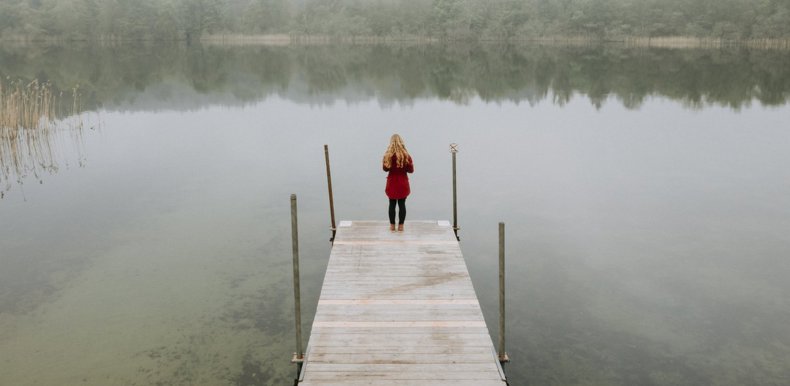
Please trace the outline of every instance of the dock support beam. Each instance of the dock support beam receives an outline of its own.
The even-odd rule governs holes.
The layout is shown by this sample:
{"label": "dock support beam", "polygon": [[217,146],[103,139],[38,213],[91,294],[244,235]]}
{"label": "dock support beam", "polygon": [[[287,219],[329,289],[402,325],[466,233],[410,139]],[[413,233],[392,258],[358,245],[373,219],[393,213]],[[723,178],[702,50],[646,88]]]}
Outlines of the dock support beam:
{"label": "dock support beam", "polygon": [[498,358],[501,364],[510,361],[505,349],[505,223],[500,221],[499,226],[499,343]]}
{"label": "dock support beam", "polygon": [[301,319],[300,279],[299,268],[298,228],[297,219],[297,198],[295,194],[291,194],[290,198],[291,208],[292,241],[293,261],[293,277],[295,305],[295,319],[296,341],[296,350],[291,361],[299,366],[298,372],[304,360],[304,355],[302,342]]}
{"label": "dock support beam", "polygon": [[328,188],[329,201],[331,222],[331,229],[332,235],[330,241],[333,243],[336,232],[336,228],[334,208],[333,199],[333,191],[332,186],[330,166],[328,146],[326,143],[324,147],[326,169]]}
{"label": "dock support beam", "polygon": [[452,171],[453,193],[453,229],[457,240],[460,241],[458,234],[459,226],[458,228],[457,207],[457,192],[456,169],[456,155],[458,152],[458,144],[454,143],[450,143],[450,151],[452,155]]}

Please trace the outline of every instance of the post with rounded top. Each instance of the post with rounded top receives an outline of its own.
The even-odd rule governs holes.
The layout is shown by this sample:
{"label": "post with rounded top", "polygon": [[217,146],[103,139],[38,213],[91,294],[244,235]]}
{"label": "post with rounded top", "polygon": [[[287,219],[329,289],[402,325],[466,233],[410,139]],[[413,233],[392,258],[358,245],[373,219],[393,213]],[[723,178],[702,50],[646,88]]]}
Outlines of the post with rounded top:
{"label": "post with rounded top", "polygon": [[509,358],[505,350],[505,223],[500,221],[499,226],[499,310],[500,314],[499,323],[499,343],[498,358],[501,363],[509,362]]}
{"label": "post with rounded top", "polygon": [[333,242],[335,237],[336,229],[335,217],[333,201],[333,193],[331,177],[329,155],[328,146],[326,143],[324,146],[325,158],[326,170],[328,186],[329,204],[330,208],[331,226],[331,230],[332,234],[330,242]]}
{"label": "post with rounded top", "polygon": [[456,155],[458,152],[458,144],[454,143],[450,143],[450,151],[452,155],[452,170],[453,192],[453,229],[457,240],[461,240],[458,236],[458,229],[459,231],[457,216],[457,191],[456,168]]}
{"label": "post with rounded top", "polygon": [[291,362],[296,364],[300,367],[304,360],[304,354],[302,348],[301,313],[299,266],[298,234],[297,213],[297,198],[295,194],[291,194],[290,199],[291,207],[292,240],[293,262],[293,280],[294,286],[295,308],[296,349]]}

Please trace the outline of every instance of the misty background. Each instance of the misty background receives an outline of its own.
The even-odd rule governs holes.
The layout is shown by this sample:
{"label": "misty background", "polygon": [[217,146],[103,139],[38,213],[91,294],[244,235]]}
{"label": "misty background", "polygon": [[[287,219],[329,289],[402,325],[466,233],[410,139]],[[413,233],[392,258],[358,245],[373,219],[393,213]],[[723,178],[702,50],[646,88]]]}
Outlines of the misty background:
{"label": "misty background", "polygon": [[594,40],[619,40],[629,37],[658,37],[677,36],[740,40],[773,38],[790,39],[790,0],[455,0],[86,0],[5,0],[0,5],[0,39],[115,40],[195,40],[206,34],[270,34],[323,35],[337,37],[430,37],[445,40],[506,40],[548,37],[581,37]]}

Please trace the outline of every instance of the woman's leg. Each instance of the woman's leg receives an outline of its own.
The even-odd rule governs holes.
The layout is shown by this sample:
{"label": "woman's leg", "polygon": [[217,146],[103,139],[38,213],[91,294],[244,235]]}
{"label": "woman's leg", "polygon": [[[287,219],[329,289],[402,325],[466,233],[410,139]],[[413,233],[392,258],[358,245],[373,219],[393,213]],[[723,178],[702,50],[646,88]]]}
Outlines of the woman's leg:
{"label": "woman's leg", "polygon": [[397,200],[398,205],[399,227],[401,229],[406,217],[406,208],[405,204],[406,198]]}
{"label": "woman's leg", "polygon": [[388,212],[390,224],[394,227],[395,221],[395,207],[397,200],[393,199],[389,199],[389,210]]}

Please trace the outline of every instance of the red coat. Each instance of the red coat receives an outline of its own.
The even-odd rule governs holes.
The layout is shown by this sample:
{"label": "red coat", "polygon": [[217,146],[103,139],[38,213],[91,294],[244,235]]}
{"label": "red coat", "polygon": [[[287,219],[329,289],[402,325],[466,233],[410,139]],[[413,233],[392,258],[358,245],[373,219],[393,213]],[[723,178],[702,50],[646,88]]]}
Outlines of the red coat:
{"label": "red coat", "polygon": [[410,193],[410,187],[407,173],[413,173],[414,169],[412,158],[410,156],[402,168],[397,167],[396,156],[393,155],[390,169],[383,165],[383,170],[388,172],[387,181],[385,191],[389,199],[405,199]]}

